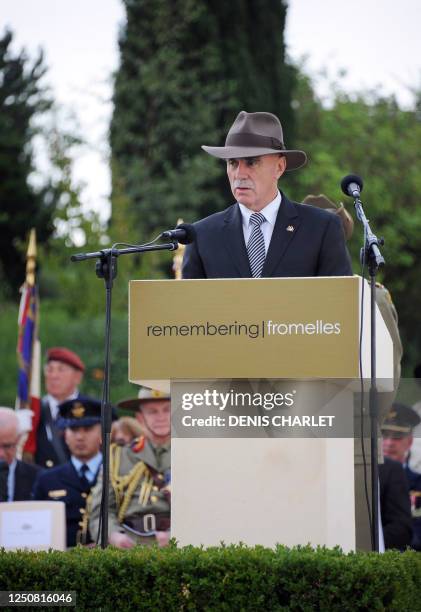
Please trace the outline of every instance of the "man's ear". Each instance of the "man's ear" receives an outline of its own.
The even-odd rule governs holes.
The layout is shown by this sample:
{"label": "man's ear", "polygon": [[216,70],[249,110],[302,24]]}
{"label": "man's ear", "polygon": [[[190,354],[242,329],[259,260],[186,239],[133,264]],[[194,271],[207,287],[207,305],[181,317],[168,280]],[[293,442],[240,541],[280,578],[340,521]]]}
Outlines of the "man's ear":
{"label": "man's ear", "polygon": [[277,173],[276,178],[278,179],[283,175],[286,170],[287,164],[285,156],[281,155],[280,155],[277,160],[277,164],[276,169]]}

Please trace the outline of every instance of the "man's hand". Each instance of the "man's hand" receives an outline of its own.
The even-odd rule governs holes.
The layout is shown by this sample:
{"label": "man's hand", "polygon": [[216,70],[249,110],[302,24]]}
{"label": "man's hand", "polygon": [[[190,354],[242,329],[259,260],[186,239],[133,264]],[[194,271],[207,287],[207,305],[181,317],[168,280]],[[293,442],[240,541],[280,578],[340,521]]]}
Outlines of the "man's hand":
{"label": "man's hand", "polygon": [[155,535],[156,539],[157,542],[159,547],[163,547],[168,545],[170,538],[170,532],[168,531],[157,531]]}
{"label": "man's hand", "polygon": [[109,544],[116,547],[121,548],[131,548],[135,546],[134,542],[129,536],[124,533],[113,531],[109,536]]}

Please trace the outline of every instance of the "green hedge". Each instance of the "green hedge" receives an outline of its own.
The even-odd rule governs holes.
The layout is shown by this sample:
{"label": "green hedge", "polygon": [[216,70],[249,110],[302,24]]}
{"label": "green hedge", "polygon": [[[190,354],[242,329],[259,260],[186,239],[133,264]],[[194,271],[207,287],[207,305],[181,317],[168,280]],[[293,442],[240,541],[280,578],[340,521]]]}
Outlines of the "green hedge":
{"label": "green hedge", "polygon": [[343,554],[340,550],[312,549],[308,546],[289,549],[280,546],[275,550],[258,547],[233,546],[204,549],[191,547],[179,548],[172,546],[166,549],[150,548],[137,548],[130,550],[75,549],[65,553],[0,552],[0,590],[75,590],[77,594],[77,610],[219,610],[223,611],[240,610],[317,610],[330,612],[336,610],[384,610],[411,611],[421,610],[421,555],[410,551],[405,553],[391,552],[381,555],[370,553]]}

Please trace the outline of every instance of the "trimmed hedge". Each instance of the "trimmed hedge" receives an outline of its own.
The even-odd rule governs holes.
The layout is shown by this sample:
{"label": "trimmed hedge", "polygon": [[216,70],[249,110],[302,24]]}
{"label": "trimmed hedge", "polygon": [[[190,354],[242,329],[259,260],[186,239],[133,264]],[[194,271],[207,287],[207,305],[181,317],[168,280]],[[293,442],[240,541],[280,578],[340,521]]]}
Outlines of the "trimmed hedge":
{"label": "trimmed hedge", "polygon": [[421,610],[421,555],[411,551],[403,553],[391,552],[381,555],[370,553],[352,553],[345,555],[338,549],[300,547],[289,549],[280,545],[274,550],[261,547],[232,546],[204,549],[190,547],[180,548],[172,545],[166,549],[137,547],[131,550],[77,548],[64,553],[0,552],[0,590],[75,590],[77,594],[77,610],[217,610],[301,610],[305,611],[364,610]]}

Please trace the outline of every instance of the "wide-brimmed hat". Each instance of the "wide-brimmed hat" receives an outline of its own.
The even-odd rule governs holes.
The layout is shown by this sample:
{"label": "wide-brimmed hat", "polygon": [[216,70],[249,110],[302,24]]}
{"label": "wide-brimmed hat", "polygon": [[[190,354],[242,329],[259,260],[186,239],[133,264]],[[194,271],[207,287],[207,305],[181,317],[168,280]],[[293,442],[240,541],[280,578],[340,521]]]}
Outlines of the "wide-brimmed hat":
{"label": "wide-brimmed hat", "polygon": [[350,239],[353,233],[354,226],[354,222],[349,212],[345,208],[342,202],[337,205],[328,199],[324,194],[314,195],[310,194],[304,198],[303,203],[324,209],[332,212],[336,214],[341,218],[346,240]]}
{"label": "wide-brimmed hat", "polygon": [[286,149],[283,139],[283,131],[279,119],[273,114],[265,112],[249,113],[245,111],[241,111],[236,118],[227,135],[224,147],[214,147],[202,145],[202,149],[211,155],[223,159],[254,157],[276,153],[281,153],[286,159],[287,165],[286,170],[294,170],[304,165],[308,158],[303,151]]}
{"label": "wide-brimmed hat", "polygon": [[117,406],[122,409],[132,411],[136,411],[140,409],[143,402],[157,401],[161,401],[170,400],[170,395],[161,391],[154,389],[150,389],[143,387],[139,390],[137,398],[129,398],[121,401],[117,403]]}

